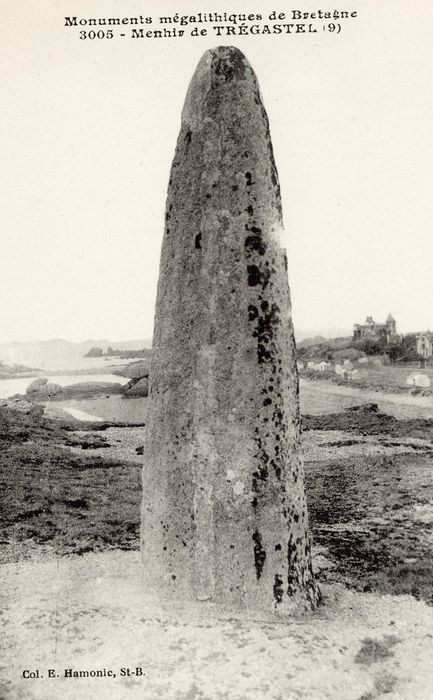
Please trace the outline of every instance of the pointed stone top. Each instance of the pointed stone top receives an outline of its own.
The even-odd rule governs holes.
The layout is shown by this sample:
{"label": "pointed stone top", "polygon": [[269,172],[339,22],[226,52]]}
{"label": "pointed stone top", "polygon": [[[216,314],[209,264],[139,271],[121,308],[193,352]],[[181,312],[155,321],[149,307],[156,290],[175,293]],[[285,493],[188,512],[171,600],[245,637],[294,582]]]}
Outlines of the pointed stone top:
{"label": "pointed stone top", "polygon": [[237,79],[245,80],[247,71],[253,71],[244,54],[238,48],[231,46],[220,46],[206,51],[202,58],[209,61],[209,67],[215,78],[222,82],[230,82]]}
{"label": "pointed stone top", "polygon": [[238,48],[231,46],[220,46],[206,51],[199,62],[189,86],[182,114],[182,121],[193,125],[202,119],[207,108],[206,100],[209,92],[221,90],[235,94],[237,87],[255,93],[259,92],[257,78],[248,60]]}

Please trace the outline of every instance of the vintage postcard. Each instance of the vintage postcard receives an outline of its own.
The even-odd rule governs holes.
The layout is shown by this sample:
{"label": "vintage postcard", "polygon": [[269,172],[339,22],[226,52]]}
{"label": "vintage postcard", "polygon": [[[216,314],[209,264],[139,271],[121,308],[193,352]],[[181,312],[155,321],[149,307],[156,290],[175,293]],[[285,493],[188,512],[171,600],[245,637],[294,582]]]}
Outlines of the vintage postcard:
{"label": "vintage postcard", "polygon": [[1,626],[0,697],[5,699],[328,700],[433,699],[433,376],[432,195],[433,186],[431,4],[424,0],[351,0],[342,4],[256,0],[252,2],[181,0],[0,0],[1,133],[0,332],[0,574]]}

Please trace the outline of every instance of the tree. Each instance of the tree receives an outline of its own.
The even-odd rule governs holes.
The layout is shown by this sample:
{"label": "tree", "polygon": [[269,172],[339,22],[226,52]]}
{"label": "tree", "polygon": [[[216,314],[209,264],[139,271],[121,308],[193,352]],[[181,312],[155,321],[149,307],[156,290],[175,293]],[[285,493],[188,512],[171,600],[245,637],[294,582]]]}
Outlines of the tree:
{"label": "tree", "polygon": [[403,347],[401,342],[394,342],[389,343],[387,347],[386,352],[391,363],[394,363],[402,357],[402,351]]}
{"label": "tree", "polygon": [[416,336],[413,334],[408,334],[397,340],[395,340],[388,344],[386,351],[389,358],[392,363],[400,362],[407,363],[420,362],[424,366],[425,362],[425,358],[418,353],[416,346]]}
{"label": "tree", "polygon": [[358,350],[362,351],[367,355],[378,355],[382,354],[385,350],[386,346],[386,341],[379,337],[375,336],[367,336],[363,338],[354,342],[354,347]]}

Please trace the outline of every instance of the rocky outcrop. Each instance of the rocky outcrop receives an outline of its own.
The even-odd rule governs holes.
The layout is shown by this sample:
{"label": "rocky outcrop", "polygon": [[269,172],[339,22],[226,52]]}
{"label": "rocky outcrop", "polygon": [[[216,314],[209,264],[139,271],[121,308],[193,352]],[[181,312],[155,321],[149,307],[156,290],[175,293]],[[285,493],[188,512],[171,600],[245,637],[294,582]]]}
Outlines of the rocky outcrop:
{"label": "rocky outcrop", "polygon": [[49,382],[44,378],[40,378],[31,383],[26,392],[28,396],[35,400],[43,401],[49,399],[61,400],[89,398],[94,396],[116,394],[123,392],[121,383],[107,382],[83,382],[70,385],[63,387],[57,384]]}
{"label": "rocky outcrop", "polygon": [[47,378],[42,378],[42,377],[34,380],[27,388],[26,393],[29,397],[36,399],[49,398],[56,396],[62,392],[62,387],[55,383],[49,382]]}
{"label": "rocky outcrop", "polygon": [[123,392],[126,397],[147,397],[148,395],[149,381],[147,377],[144,377],[140,379],[133,379],[127,384],[123,386]]}
{"label": "rocky outcrop", "polygon": [[63,389],[62,386],[52,382],[48,382],[43,388],[42,386],[42,393],[51,398],[52,397],[56,396],[61,393],[62,393]]}
{"label": "rocky outcrop", "polygon": [[137,380],[149,376],[151,362],[149,357],[129,364],[125,367],[118,369],[113,370],[113,374],[120,376],[126,377]]}
{"label": "rocky outcrop", "polygon": [[43,377],[40,377],[31,382],[29,386],[27,388],[26,393],[29,395],[41,392],[42,388],[48,383],[48,379]]}
{"label": "rocky outcrop", "polygon": [[62,394],[67,398],[78,398],[91,396],[99,394],[113,394],[121,392],[122,386],[120,383],[108,382],[83,382],[66,386],[62,388]]}
{"label": "rocky outcrop", "polygon": [[36,372],[41,372],[41,370],[23,365],[19,364],[8,365],[3,363],[0,360],[0,378],[13,378],[33,376]]}
{"label": "rocky outcrop", "polygon": [[0,399],[0,409],[10,409],[17,412],[35,417],[41,417],[44,411],[44,407],[36,404],[23,398],[17,396],[4,399]]}

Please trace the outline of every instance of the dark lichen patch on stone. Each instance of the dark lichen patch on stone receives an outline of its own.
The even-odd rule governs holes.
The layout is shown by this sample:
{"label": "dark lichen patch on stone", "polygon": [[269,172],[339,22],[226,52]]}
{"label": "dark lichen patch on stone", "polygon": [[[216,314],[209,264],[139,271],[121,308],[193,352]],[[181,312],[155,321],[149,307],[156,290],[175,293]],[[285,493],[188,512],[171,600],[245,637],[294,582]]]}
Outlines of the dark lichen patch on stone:
{"label": "dark lichen patch on stone", "polygon": [[202,234],[200,231],[195,237],[195,247],[196,249],[200,249],[202,248],[201,244]]}
{"label": "dark lichen patch on stone", "polygon": [[261,284],[262,289],[265,290],[268,286],[271,275],[271,271],[268,269],[262,270],[261,271],[257,265],[247,265],[248,279],[248,285],[253,287]]}
{"label": "dark lichen patch on stone", "polygon": [[252,235],[248,235],[245,240],[244,245],[245,249],[247,253],[257,252],[260,255],[264,255],[266,251],[266,245],[261,236],[253,232]]}
{"label": "dark lichen patch on stone", "polygon": [[[247,224],[246,228],[250,230],[252,233],[260,235],[262,234],[262,230],[261,228],[254,225],[253,224],[250,228]],[[274,258],[273,261],[274,263]]]}
{"label": "dark lichen patch on stone", "polygon": [[249,265],[247,266],[248,278],[248,285],[252,287],[259,285],[261,282],[261,274],[259,268],[255,265]]}
{"label": "dark lichen patch on stone", "polygon": [[282,432],[286,429],[287,425],[284,419],[284,414],[282,410],[277,408],[273,414],[272,419],[275,426],[276,427],[280,428]]}
{"label": "dark lichen patch on stone", "polygon": [[253,507],[258,506],[258,498],[262,496],[265,491],[267,482],[269,476],[269,472],[267,464],[270,459],[263,448],[259,446],[259,450],[256,456],[258,458],[259,462],[257,469],[252,473],[252,490],[254,494],[253,501]]}
{"label": "dark lichen patch on stone", "polygon": [[259,343],[257,349],[257,356],[259,364],[263,364],[272,360],[272,355],[271,351],[267,349],[264,345]]}
{"label": "dark lichen patch on stone", "polygon": [[258,493],[258,486],[257,481],[265,482],[268,477],[268,472],[267,463],[269,460],[269,458],[262,448],[260,453],[256,455],[260,458],[261,462],[257,470],[253,472],[253,490]]}
{"label": "dark lichen patch on stone", "polygon": [[248,308],[248,317],[249,321],[253,321],[258,315],[258,311],[257,307],[253,305],[249,305]]}
{"label": "dark lichen patch on stone", "polygon": [[280,574],[275,574],[275,576],[273,588],[273,595],[275,600],[277,604],[281,603],[283,599],[283,580]]}
{"label": "dark lichen patch on stone", "polygon": [[280,308],[275,302],[270,305],[266,299],[261,302],[261,313],[258,312],[256,317],[249,320],[256,320],[256,325],[252,336],[257,338],[257,355],[259,364],[272,363],[276,353],[274,341],[275,329],[280,323]]}
{"label": "dark lichen patch on stone", "polygon": [[263,547],[262,543],[262,539],[260,534],[257,529],[253,532],[252,538],[254,542],[254,561],[256,573],[257,580],[259,580],[262,574],[266,558],[266,552]]}
{"label": "dark lichen patch on stone", "polygon": [[245,58],[242,53],[234,47],[228,47],[225,49],[220,48],[213,51],[211,76],[212,75],[214,85],[229,83],[235,79],[242,80],[246,79],[247,64]]}

